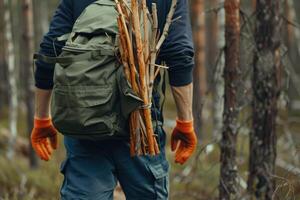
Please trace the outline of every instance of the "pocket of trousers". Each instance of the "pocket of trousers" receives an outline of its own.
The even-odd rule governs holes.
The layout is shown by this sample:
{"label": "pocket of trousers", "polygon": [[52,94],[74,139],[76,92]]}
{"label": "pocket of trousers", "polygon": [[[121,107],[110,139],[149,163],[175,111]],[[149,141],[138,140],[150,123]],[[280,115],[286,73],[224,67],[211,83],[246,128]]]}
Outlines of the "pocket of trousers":
{"label": "pocket of trousers", "polygon": [[154,177],[154,188],[156,195],[156,200],[167,200],[168,198],[169,188],[169,184],[168,177],[169,179],[168,172],[168,165],[167,161],[163,161],[162,163],[150,164],[149,163],[149,168],[151,172]]}

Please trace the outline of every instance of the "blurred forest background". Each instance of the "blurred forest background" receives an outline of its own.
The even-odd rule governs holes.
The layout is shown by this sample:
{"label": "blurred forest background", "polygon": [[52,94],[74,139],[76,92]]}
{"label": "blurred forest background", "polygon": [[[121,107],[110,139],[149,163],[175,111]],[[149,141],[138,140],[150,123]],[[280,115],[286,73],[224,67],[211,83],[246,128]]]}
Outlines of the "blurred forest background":
{"label": "blurred forest background", "polygon": [[[170,177],[170,199],[178,200],[249,199],[266,199],[293,200],[300,199],[300,43],[300,0],[190,0],[191,21],[193,29],[195,45],[194,96],[194,112],[195,126],[200,142],[196,153],[185,166],[175,165],[169,146],[166,147],[171,166]],[[49,200],[59,199],[59,189],[63,178],[59,171],[59,166],[65,156],[62,139],[58,150],[50,162],[39,162],[30,147],[29,138],[32,127],[33,113],[34,89],[32,69],[32,53],[37,50],[43,34],[48,31],[49,21],[60,0],[0,0],[0,199]],[[169,134],[175,124],[176,112],[172,97],[168,89],[165,112],[165,128]],[[119,187],[116,191],[116,199],[124,199]]]}

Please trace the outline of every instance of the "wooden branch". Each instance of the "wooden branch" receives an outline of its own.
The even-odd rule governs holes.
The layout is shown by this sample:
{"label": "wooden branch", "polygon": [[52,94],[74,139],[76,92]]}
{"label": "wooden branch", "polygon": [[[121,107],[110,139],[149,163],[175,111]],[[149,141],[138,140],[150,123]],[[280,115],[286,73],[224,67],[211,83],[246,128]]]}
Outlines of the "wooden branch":
{"label": "wooden branch", "polygon": [[128,9],[126,9],[126,8],[123,4],[119,4],[121,5],[121,8],[123,12],[125,19],[127,22],[130,21],[130,14],[128,13]]}
{"label": "wooden branch", "polygon": [[176,9],[177,1],[178,0],[172,0],[171,7],[169,12],[167,16],[166,23],[164,27],[163,32],[156,46],[156,50],[158,51],[166,38],[168,34],[170,26],[172,22],[172,19]]}
{"label": "wooden branch", "polygon": [[139,93],[138,85],[137,85],[135,77],[136,77],[136,70],[134,58],[133,49],[128,31],[125,20],[124,15],[121,8],[120,3],[118,0],[115,0],[116,4],[117,11],[119,12],[120,16],[119,16],[121,23],[120,22],[121,27],[119,27],[121,34],[121,35],[125,35],[126,43],[126,47],[128,51],[129,64],[130,68],[131,81],[132,87],[135,92]]}
{"label": "wooden branch", "polygon": [[141,116],[140,114],[139,119],[141,127],[141,133],[140,131],[141,137],[141,146],[140,150],[143,155],[147,154],[146,145],[147,147],[146,143],[147,144],[145,140],[146,140],[147,133],[146,133],[147,131],[146,126],[145,126],[143,118]]}
{"label": "wooden branch", "polygon": [[154,75],[154,80],[156,78],[160,71],[160,68],[157,68]]}
{"label": "wooden branch", "polygon": [[137,134],[134,134],[136,130],[135,118],[136,118],[137,113],[139,113],[137,110],[136,112],[132,112],[130,115],[129,123],[130,133],[130,154],[132,158],[135,154],[135,147],[136,149],[135,140],[136,142],[135,135]]}
{"label": "wooden branch", "polygon": [[[149,105],[148,97],[148,93],[146,85],[145,76],[145,69],[144,56],[143,51],[141,34],[140,27],[140,23],[138,9],[138,1],[136,0],[132,0],[131,2],[132,16],[133,27],[135,34],[135,39],[137,51],[137,56],[139,67],[140,88],[141,88],[140,94],[142,98],[145,105]],[[156,153],[155,152],[153,136],[153,130],[151,118],[151,114],[150,109],[143,109],[142,111],[144,115],[146,128],[147,130],[147,135],[149,147],[149,154],[151,155],[155,155]]]}
{"label": "wooden branch", "polygon": [[146,0],[142,0],[142,4],[143,18],[144,37],[144,55],[145,61],[143,62],[147,63],[147,59],[149,55],[149,43],[148,39],[149,41],[148,25],[147,8],[146,4]]}
{"label": "wooden branch", "polygon": [[[118,34],[120,34],[119,41],[120,39],[120,44],[119,46],[122,62],[124,69],[125,75],[127,80],[131,83],[130,72],[130,70],[128,64],[128,52],[126,46],[125,36],[123,31],[122,31]],[[120,18],[117,19],[118,25],[120,28],[122,25]]]}
{"label": "wooden branch", "polygon": [[[146,5],[146,0],[141,0],[139,5],[138,0],[132,0],[130,9],[124,0],[115,0],[116,4],[116,8],[119,15],[118,19],[119,37],[120,42],[119,46],[121,58],[123,64],[125,76],[131,83],[133,90],[140,96],[143,101],[143,106],[130,114],[129,124],[130,128],[130,152],[131,156],[138,155],[147,155],[145,154],[156,155],[159,153],[159,148],[153,129],[151,115],[151,103],[153,83],[155,76],[155,72],[154,68],[158,67],[158,69],[165,66],[156,65],[155,61],[158,52],[156,48],[158,29],[157,10],[155,5],[154,19],[149,18],[150,15]],[[149,39],[150,39],[148,30],[149,22],[152,26],[154,21],[151,38],[151,43],[149,46]],[[149,54],[150,46],[153,51]],[[141,30],[143,27],[144,34],[142,35]],[[150,70],[152,74],[150,75]]]}
{"label": "wooden branch", "polygon": [[148,24],[147,10],[148,11],[146,4],[146,0],[142,0],[142,5],[143,19],[144,37],[144,46],[143,44],[144,53],[145,71],[146,81],[146,85],[150,84],[149,83],[149,41]]}
{"label": "wooden branch", "polygon": [[155,66],[159,68],[168,69],[170,68],[164,65],[154,64],[152,65]]}
{"label": "wooden branch", "polygon": [[152,31],[152,35],[150,47],[151,48],[150,63],[150,79],[148,87],[149,99],[150,103],[152,99],[153,84],[154,82],[154,72],[155,70],[153,66],[155,65],[157,55],[156,44],[158,29],[158,24],[157,11],[157,7],[155,3],[152,3],[152,14],[153,18]]}
{"label": "wooden branch", "polygon": [[[134,131],[135,138],[134,143],[135,141],[134,147],[135,145],[134,151],[134,155],[140,155],[141,145],[141,140],[143,139],[140,134],[142,130],[141,131],[140,122],[140,115],[136,115],[136,118],[134,120],[135,126],[136,124],[136,129]],[[134,112],[140,114],[139,111]]]}
{"label": "wooden branch", "polygon": [[128,9],[130,13],[132,13],[131,9],[126,0],[121,0],[121,3],[124,4],[127,9],[127,11]]}
{"label": "wooden branch", "polygon": [[[123,64],[125,68],[125,74],[130,82],[131,82],[132,88],[138,95],[139,93],[139,89],[136,78],[137,71],[135,65],[133,50],[131,38],[128,31],[123,11],[120,4],[118,0],[116,0],[116,4],[117,10],[118,11],[120,15],[119,16],[118,23],[120,35],[120,40],[122,47],[123,50],[125,54],[123,56],[127,56],[127,59],[124,57],[122,59]],[[139,129],[138,126],[139,124],[137,120],[138,119],[140,114],[138,110],[131,113],[130,116],[129,124],[130,128],[130,152],[131,156],[134,156],[136,152],[135,150],[136,148],[136,144],[135,142],[138,136],[135,132],[135,131]],[[130,69],[126,68],[128,65],[128,63],[126,67],[126,61],[128,58]]]}

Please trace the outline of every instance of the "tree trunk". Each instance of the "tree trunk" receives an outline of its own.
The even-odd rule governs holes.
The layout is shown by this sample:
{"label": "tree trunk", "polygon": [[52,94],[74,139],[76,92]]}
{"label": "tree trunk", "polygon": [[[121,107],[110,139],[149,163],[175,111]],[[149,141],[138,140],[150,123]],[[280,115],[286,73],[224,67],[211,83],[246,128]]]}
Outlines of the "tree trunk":
{"label": "tree trunk", "polygon": [[[300,57],[300,32],[299,27],[293,27],[293,25],[289,25],[289,44],[292,44],[293,36],[294,36],[296,40],[297,52]],[[295,22],[297,22],[296,12],[294,2],[293,0],[286,0],[287,8],[289,15],[290,21]]]}
{"label": "tree trunk", "polygon": [[252,0],[252,6],[253,10],[257,10],[256,9],[257,0]]}
{"label": "tree trunk", "polygon": [[239,13],[240,5],[240,0],[225,0],[224,6],[225,8],[225,38],[226,42],[225,55],[225,67],[224,72],[225,86],[223,122],[223,127],[222,139],[220,143],[221,151],[221,159],[220,157],[221,165],[219,191],[219,199],[222,200],[237,199],[239,194],[237,180],[236,148],[237,132],[237,118],[238,114],[237,95],[238,82],[240,81],[240,62],[239,58],[240,42],[240,17]]}
{"label": "tree trunk", "polygon": [[[298,25],[300,21],[300,12],[296,12],[300,10],[300,1],[296,0],[288,0],[288,3],[290,6],[294,6],[291,8],[293,8],[295,12],[294,11],[295,15],[295,21],[296,21]],[[298,26],[294,28],[295,32],[295,38],[297,41],[298,49],[298,53],[300,53],[300,33],[299,28]]]}
{"label": "tree trunk", "polygon": [[48,31],[49,27],[49,21],[48,16],[49,10],[48,8],[49,4],[48,0],[33,0],[33,6],[34,24],[34,35],[35,41],[34,39],[35,44],[35,48],[39,48],[38,47],[44,34]]}
{"label": "tree trunk", "polygon": [[[292,24],[286,23],[285,28],[286,28],[284,32],[285,36],[285,41],[288,49],[291,51],[294,43],[294,28]],[[284,13],[286,17],[286,19],[290,22],[295,22],[295,15],[293,1],[291,0],[285,0],[284,3],[284,8],[285,12]]]}
{"label": "tree trunk", "polygon": [[[225,63],[225,59],[223,50],[225,46],[225,12],[224,8],[221,8],[218,13],[218,40],[219,56],[217,62],[218,62],[216,67],[217,67],[213,76],[214,76],[213,93],[213,137],[216,138],[220,138],[223,124],[222,125],[223,120],[223,116],[222,116],[224,108],[224,98],[223,100],[224,92],[224,83],[223,72]],[[224,4],[224,0],[219,0],[219,4]]]}
{"label": "tree trunk", "polygon": [[215,11],[213,12],[208,12],[208,13],[204,11],[206,18],[205,22],[206,32],[206,36],[205,43],[210,45],[204,45],[206,46],[205,51],[207,52],[206,55],[206,59],[207,79],[207,90],[210,91],[213,89],[214,85],[213,79],[214,75],[213,73],[214,73],[215,68],[214,68],[218,51],[218,38],[217,38],[219,33],[218,28],[218,16],[219,10],[217,10],[219,5],[219,0],[212,0],[210,1],[206,1],[207,6],[206,4],[207,9],[210,9]]}
{"label": "tree trunk", "polygon": [[[7,99],[9,95],[7,82],[7,67],[5,55],[5,38],[4,31],[0,31],[0,121],[4,113],[3,110],[7,107],[8,103],[8,99]],[[4,30],[5,25],[4,20],[4,6],[3,1],[0,1],[0,30]]]}
{"label": "tree trunk", "polygon": [[194,85],[193,92],[193,105],[194,127],[197,135],[200,139],[201,137],[203,121],[202,114],[202,109],[207,88],[205,61],[205,21],[204,4],[204,0],[192,0],[192,19],[193,35],[195,47],[195,66],[193,74]]}
{"label": "tree trunk", "polygon": [[253,123],[252,121],[253,130],[250,136],[250,157],[249,166],[248,189],[249,194],[251,195],[255,194],[256,199],[260,199],[271,200],[275,187],[275,179],[272,177],[275,173],[276,145],[276,128],[277,106],[277,100],[280,92],[281,82],[281,75],[282,71],[281,67],[279,47],[280,47],[280,16],[279,12],[280,0],[258,0],[256,9],[257,17],[255,36],[257,50],[254,54],[253,75],[253,93],[254,97],[253,102]]}
{"label": "tree trunk", "polygon": [[[295,27],[294,25],[287,23],[287,29],[283,29],[285,30],[283,31],[287,30],[288,34],[287,39],[287,47],[289,51],[288,52],[292,63],[297,63],[300,58],[300,31],[299,27]],[[297,82],[299,82],[297,77],[300,72],[299,67],[296,65],[291,65],[290,67],[291,81],[291,87],[289,87],[288,91],[288,95],[291,102],[290,103],[290,109],[293,109],[294,105],[298,102],[299,91]],[[287,18],[290,22],[299,24],[299,19],[297,20],[296,12],[300,5],[297,8],[297,1],[289,0],[285,0],[286,8],[286,14]]]}
{"label": "tree trunk", "polygon": [[[33,127],[34,109],[33,103],[34,101],[33,85],[32,78],[33,77],[32,70],[32,57],[34,46],[34,34],[33,21],[33,17],[32,0],[22,0],[22,46],[23,52],[21,56],[22,64],[21,66],[24,68],[24,82],[25,102],[27,110],[26,114],[27,122],[27,130],[29,141],[30,139],[30,134]],[[31,145],[29,145],[29,156],[30,166],[33,168],[37,167],[37,159]]]}
{"label": "tree trunk", "polygon": [[9,142],[9,145],[7,154],[8,158],[12,159],[14,155],[15,141],[16,141],[17,133],[17,114],[18,100],[16,77],[14,46],[12,35],[11,13],[10,10],[9,2],[8,0],[4,0],[4,19],[5,29],[4,28],[5,35],[5,42],[6,46],[5,51],[8,67],[8,74],[9,96],[9,128],[11,135]]}

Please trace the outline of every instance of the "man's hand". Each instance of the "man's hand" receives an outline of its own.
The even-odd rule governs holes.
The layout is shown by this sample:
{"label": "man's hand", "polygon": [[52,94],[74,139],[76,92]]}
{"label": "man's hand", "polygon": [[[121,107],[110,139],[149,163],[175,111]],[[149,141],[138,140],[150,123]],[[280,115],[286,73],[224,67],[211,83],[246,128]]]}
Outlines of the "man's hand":
{"label": "man's hand", "polygon": [[[183,121],[177,120],[176,126],[173,131],[171,137],[171,150],[174,152],[176,149],[175,158],[175,162],[177,163],[184,164],[192,154],[196,148],[197,144],[197,138],[194,131],[193,125],[193,121]],[[179,148],[178,146],[179,143]]]}
{"label": "man's hand", "polygon": [[197,138],[194,131],[193,124],[192,106],[193,92],[193,83],[187,85],[179,87],[171,87],[176,106],[177,110],[177,120],[176,126],[173,131],[171,137],[171,150],[174,151],[176,150],[175,157],[175,162],[177,163],[184,164],[194,151],[197,145]]}
{"label": "man's hand", "polygon": [[31,134],[31,140],[32,146],[35,151],[41,159],[47,161],[49,160],[53,150],[57,148],[57,130],[53,127],[50,116],[49,111],[50,102],[52,90],[47,90],[36,88],[35,93],[35,112],[34,127]]}
{"label": "man's hand", "polygon": [[43,160],[47,161],[50,159],[53,149],[57,149],[57,131],[52,124],[51,119],[49,118],[45,119],[41,119],[35,118],[34,123],[34,127],[31,134],[31,140],[32,146],[35,151],[39,157]]}

